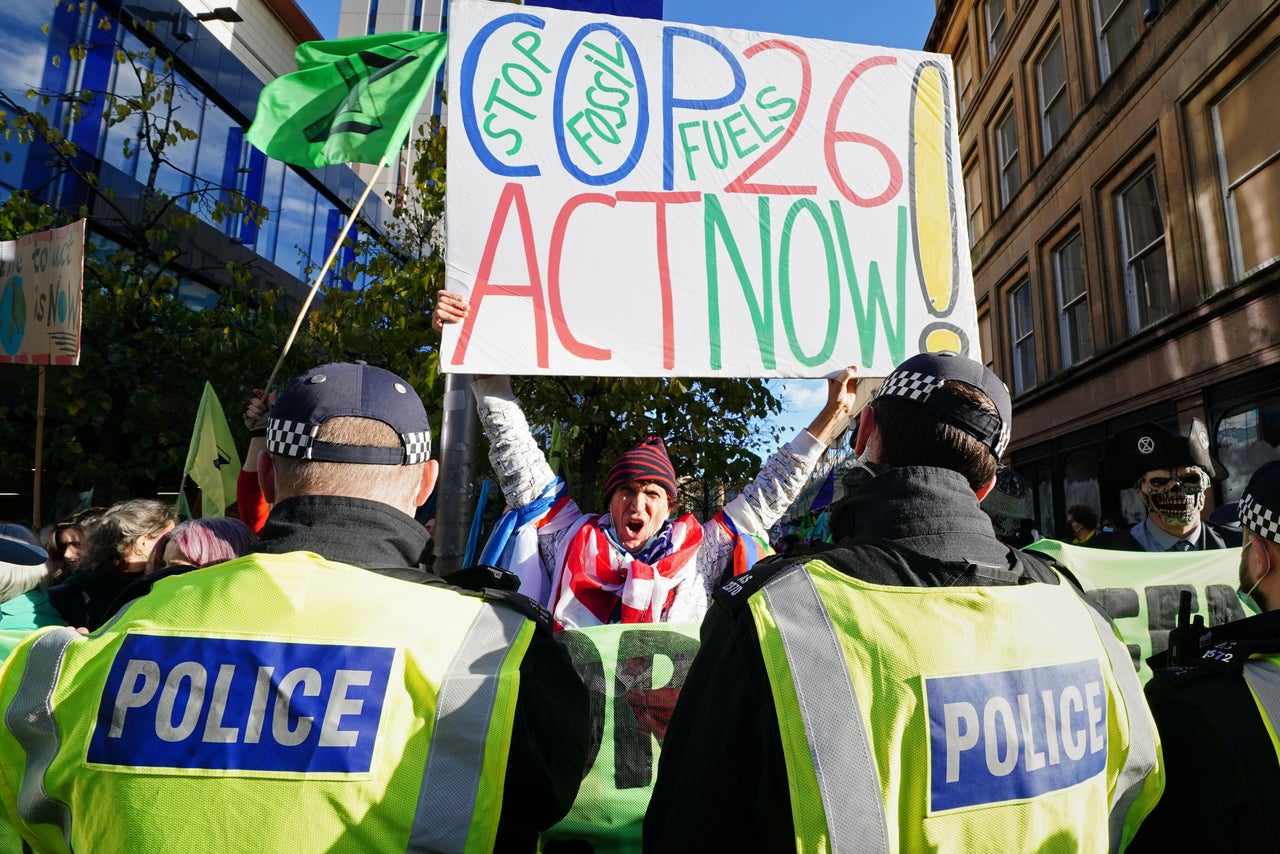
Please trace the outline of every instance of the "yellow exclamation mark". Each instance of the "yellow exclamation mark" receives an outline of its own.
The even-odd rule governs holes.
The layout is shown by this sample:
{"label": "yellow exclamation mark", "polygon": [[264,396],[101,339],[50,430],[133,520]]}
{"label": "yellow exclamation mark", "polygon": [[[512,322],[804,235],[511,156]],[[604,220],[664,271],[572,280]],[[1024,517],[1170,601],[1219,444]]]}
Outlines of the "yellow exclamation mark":
{"label": "yellow exclamation mark", "polygon": [[[914,79],[911,114],[910,197],[915,256],[918,278],[928,310],[935,317],[944,318],[950,315],[957,304],[959,275],[958,231],[956,225],[955,174],[949,148],[953,117],[950,83],[945,66],[930,59],[918,65]],[[946,350],[968,354],[968,338],[959,327],[947,322],[932,322],[921,332],[920,350],[931,352]]]}

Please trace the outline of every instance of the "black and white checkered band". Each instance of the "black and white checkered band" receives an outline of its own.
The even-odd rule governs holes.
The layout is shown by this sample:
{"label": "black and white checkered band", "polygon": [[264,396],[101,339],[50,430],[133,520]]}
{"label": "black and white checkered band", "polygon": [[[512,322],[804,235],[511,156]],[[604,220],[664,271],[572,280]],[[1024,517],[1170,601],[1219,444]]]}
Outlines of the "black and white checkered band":
{"label": "black and white checkered band", "polygon": [[403,448],[383,448],[333,444],[315,439],[319,426],[289,420],[269,419],[267,434],[267,450],[272,454],[294,458],[372,464],[417,465],[430,459],[431,439],[429,431],[400,434]]}
{"label": "black and white checkered band", "polygon": [[1239,520],[1242,526],[1249,529],[1274,542],[1280,543],[1280,514],[1274,510],[1263,506],[1255,500],[1252,494],[1246,494],[1240,501],[1238,509]]}
{"label": "black and white checkered band", "polygon": [[431,437],[428,431],[410,433],[400,435],[404,446],[405,454],[404,465],[413,465],[425,462],[429,459],[431,448]]}
{"label": "black and white checkered band", "polygon": [[305,423],[287,420],[269,419],[267,434],[267,451],[276,455],[303,459],[310,458],[310,452],[319,425],[310,425]]}
{"label": "black and white checkered band", "polygon": [[[944,385],[946,380],[919,372],[911,371],[895,372],[885,379],[876,393],[876,397],[884,396],[899,397],[921,403],[928,402],[933,393]],[[939,413],[943,420],[953,423],[991,447],[997,459],[1002,456],[1008,445],[1011,437],[1011,425],[1000,422],[997,430],[991,430],[989,426],[973,423],[975,419],[994,422],[999,420],[971,408],[970,412]],[[950,410],[956,407],[949,406],[944,408]]]}
{"label": "black and white checkered band", "polygon": [[906,398],[918,402],[923,402],[927,401],[932,392],[942,385],[942,380],[919,372],[900,372],[889,375],[880,386],[876,396],[893,396]]}

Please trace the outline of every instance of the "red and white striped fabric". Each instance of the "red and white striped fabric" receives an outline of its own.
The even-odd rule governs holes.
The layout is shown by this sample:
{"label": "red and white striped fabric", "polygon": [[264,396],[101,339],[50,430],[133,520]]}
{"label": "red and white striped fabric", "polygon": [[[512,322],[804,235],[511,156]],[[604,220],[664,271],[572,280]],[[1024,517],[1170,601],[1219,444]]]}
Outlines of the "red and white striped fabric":
{"label": "red and white striped fabric", "polygon": [[578,529],[569,536],[567,546],[558,563],[562,568],[552,608],[557,628],[589,626],[607,624],[620,603],[621,623],[660,622],[679,585],[695,573],[697,555],[703,540],[703,528],[691,513],[672,521],[671,548],[664,557],[651,564],[642,562],[612,542],[600,525],[610,518],[606,515],[586,517]]}

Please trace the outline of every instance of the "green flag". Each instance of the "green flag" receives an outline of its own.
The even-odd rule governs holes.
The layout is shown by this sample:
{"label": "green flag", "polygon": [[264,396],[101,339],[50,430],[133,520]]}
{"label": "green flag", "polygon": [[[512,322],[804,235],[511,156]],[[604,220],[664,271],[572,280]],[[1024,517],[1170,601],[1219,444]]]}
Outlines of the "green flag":
{"label": "green flag", "polygon": [[305,43],[298,47],[295,56],[299,71],[276,79],[263,88],[247,139],[268,156],[299,166],[315,168],[349,161],[377,164],[388,160],[404,143],[417,112],[435,80],[446,49],[445,33],[401,32]]}
{"label": "green flag", "polygon": [[236,486],[241,464],[224,411],[210,383],[206,381],[199,408],[184,470],[203,492],[202,516],[223,516],[227,506],[235,501]]}

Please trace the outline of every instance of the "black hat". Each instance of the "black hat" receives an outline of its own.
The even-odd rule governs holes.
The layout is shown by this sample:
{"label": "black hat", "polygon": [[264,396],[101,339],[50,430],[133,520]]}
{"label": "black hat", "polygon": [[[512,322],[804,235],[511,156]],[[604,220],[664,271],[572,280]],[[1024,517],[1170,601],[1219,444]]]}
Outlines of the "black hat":
{"label": "black hat", "polygon": [[[293,381],[278,398],[269,415],[267,438],[268,452],[280,456],[323,461],[391,465],[411,465],[425,462],[430,456],[431,440],[429,424],[422,401],[409,384],[390,372],[361,362],[323,365],[308,371]],[[399,434],[402,444],[400,448],[372,447],[329,443],[315,438],[321,424],[332,418],[345,416],[371,419],[385,423]]]}
{"label": "black hat", "polygon": [[1276,543],[1280,543],[1280,460],[1266,463],[1255,470],[1248,483],[1239,504],[1239,520],[1241,525]]}
{"label": "black hat", "polygon": [[[904,361],[885,378],[876,395],[902,398],[927,405],[936,418],[960,429],[987,445],[999,459],[1010,441],[1012,416],[1010,395],[1003,382],[981,363],[952,352],[918,354]],[[997,417],[948,392],[945,384],[954,382],[964,383],[982,392],[993,402],[998,413]]]}
{"label": "black hat", "polygon": [[1171,433],[1155,423],[1144,423],[1120,432],[1112,438],[1108,455],[1109,466],[1119,483],[1131,485],[1141,479],[1148,471],[1169,470],[1190,466],[1202,468],[1213,480],[1223,479],[1223,471],[1210,452],[1208,431],[1200,420],[1193,419],[1190,435],[1186,437]]}

